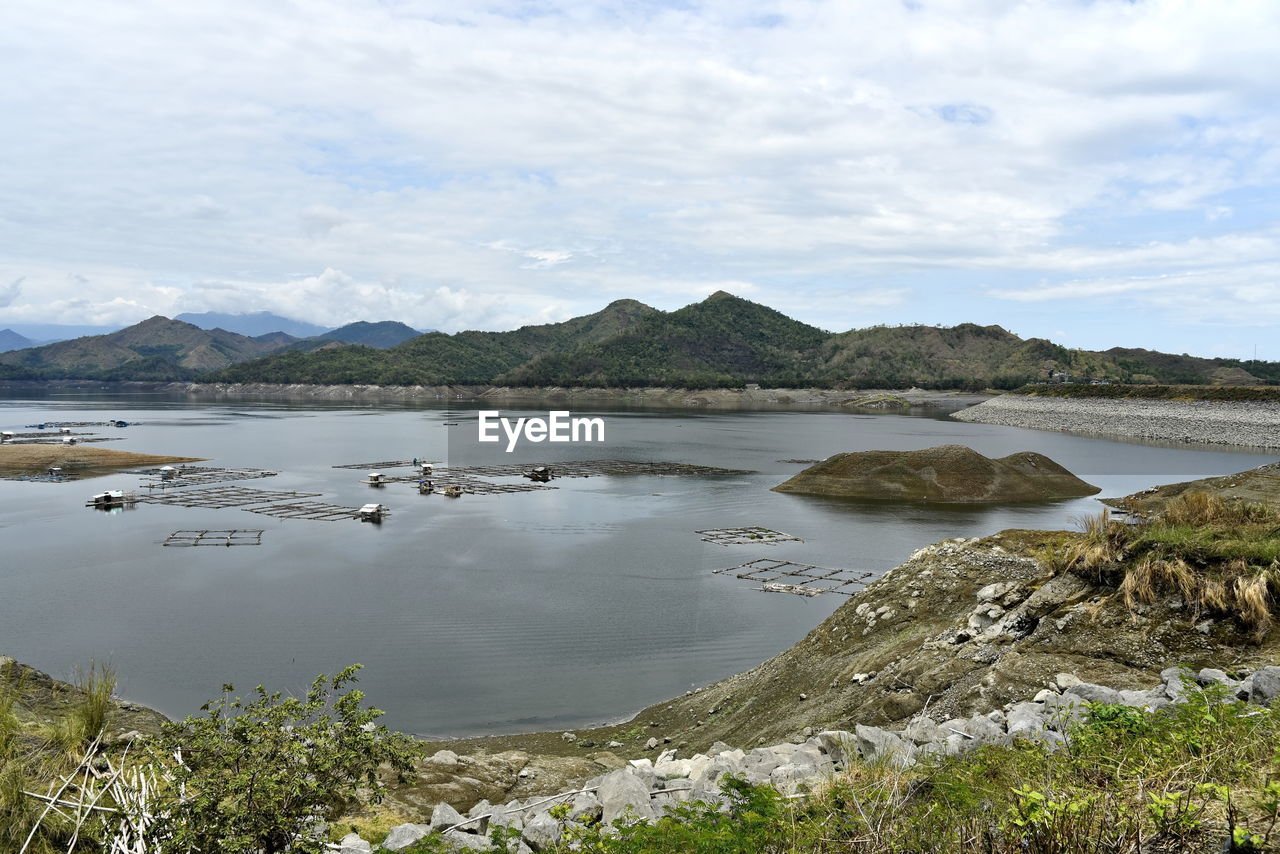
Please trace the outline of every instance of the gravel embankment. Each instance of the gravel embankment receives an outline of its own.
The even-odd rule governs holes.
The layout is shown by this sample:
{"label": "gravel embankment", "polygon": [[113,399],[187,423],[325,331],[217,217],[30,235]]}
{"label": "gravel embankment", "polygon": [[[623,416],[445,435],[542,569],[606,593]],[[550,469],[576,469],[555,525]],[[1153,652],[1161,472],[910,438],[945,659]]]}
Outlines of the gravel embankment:
{"label": "gravel embankment", "polygon": [[953,414],[953,418],[963,421],[1125,438],[1271,448],[1280,448],[1280,403],[1268,402],[1181,401],[1087,398],[1052,398],[1006,394]]}

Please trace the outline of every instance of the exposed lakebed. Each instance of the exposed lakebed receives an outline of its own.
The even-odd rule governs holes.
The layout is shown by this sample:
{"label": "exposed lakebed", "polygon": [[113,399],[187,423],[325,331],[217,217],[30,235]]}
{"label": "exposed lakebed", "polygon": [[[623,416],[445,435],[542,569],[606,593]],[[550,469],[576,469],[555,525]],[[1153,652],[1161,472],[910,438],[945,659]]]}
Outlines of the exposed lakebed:
{"label": "exposed lakebed", "polygon": [[[1042,452],[1113,497],[1156,484],[1238,471],[1271,461],[1274,455],[1149,446],[910,415],[625,411],[601,413],[608,424],[605,446],[523,446],[514,460],[617,459],[680,462],[754,472],[713,477],[636,475],[555,480],[555,490],[456,499],[419,495],[409,482],[373,489],[360,483],[366,473],[334,465],[419,457],[445,461],[450,431],[475,430],[474,413],[417,408],[232,403],[202,404],[137,397],[0,401],[0,428],[52,420],[121,418],[133,423],[112,447],[138,452],[209,457],[212,465],[273,469],[279,476],[241,484],[253,488],[321,493],[324,501],[351,506],[379,500],[393,511],[382,525],[269,518],[235,508],[219,510],[150,505],[114,514],[84,508],[90,492],[139,486],[138,476],[116,475],[71,483],[0,483],[0,652],[61,676],[92,658],[109,660],[121,674],[123,694],[175,716],[193,712],[225,682],[299,690],[316,674],[363,662],[362,686],[398,729],[439,736],[582,726],[614,719],[691,687],[747,669],[795,642],[845,600],[837,594],[810,598],[758,592],[750,582],[711,572],[760,557],[882,573],[928,542],[1015,527],[1060,527],[1100,506],[1094,498],[1007,507],[872,505],[768,491],[805,466],[782,459],[825,457],[836,452],[965,444],[993,458],[1024,449]],[[159,544],[177,529],[262,528],[262,546],[236,548],[164,548]],[[791,534],[804,541],[724,546],[701,541],[695,530],[756,524]]]}

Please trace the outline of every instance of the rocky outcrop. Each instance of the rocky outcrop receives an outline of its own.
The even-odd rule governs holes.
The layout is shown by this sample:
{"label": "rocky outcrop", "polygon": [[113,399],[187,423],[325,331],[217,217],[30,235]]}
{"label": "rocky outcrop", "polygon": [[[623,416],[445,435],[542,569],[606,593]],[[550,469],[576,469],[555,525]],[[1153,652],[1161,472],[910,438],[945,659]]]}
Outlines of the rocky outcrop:
{"label": "rocky outcrop", "polygon": [[[499,825],[520,832],[519,851],[545,851],[562,842],[569,823],[653,822],[675,805],[697,800],[714,806],[728,803],[722,784],[727,775],[775,788],[784,795],[801,798],[821,782],[858,763],[887,763],[904,769],[934,757],[958,756],[984,745],[1032,741],[1054,750],[1068,741],[1071,727],[1086,716],[1090,703],[1114,704],[1155,712],[1187,700],[1193,690],[1214,689],[1224,698],[1265,705],[1280,701],[1280,665],[1237,672],[1238,679],[1217,668],[1190,669],[1176,666],[1163,669],[1155,687],[1130,691],[1084,681],[1070,673],[1057,673],[1031,698],[965,717],[950,717],[936,711],[920,712],[899,730],[857,723],[851,730],[826,730],[803,738],[744,751],[718,743],[711,751],[678,758],[676,749],[666,750],[655,758],[634,759],[621,768],[585,781],[580,789],[496,806],[481,801],[464,818],[446,803],[434,806],[429,824],[407,823],[394,828],[380,847],[386,851],[401,851],[434,831],[453,850],[489,850],[489,828]],[[360,839],[347,837],[338,849],[344,854],[369,852]]]}
{"label": "rocky outcrop", "polygon": [[1021,452],[994,460],[964,446],[948,445],[914,451],[871,451],[837,454],[809,467],[773,489],[778,492],[844,497],[865,500],[940,502],[949,503],[1003,503],[1051,500],[1092,495],[1100,491],[1098,487],[1087,484],[1047,457],[1033,452]]}
{"label": "rocky outcrop", "polygon": [[[9,657],[0,655],[0,686],[12,691],[14,702],[13,710],[19,721],[27,725],[34,726],[39,723],[52,723],[65,717],[72,709],[85,700],[85,693],[74,685],[54,678],[48,674],[18,662]],[[118,698],[113,697],[107,719],[105,734],[107,742],[128,740],[137,735],[155,735],[168,719],[160,713],[147,707]]]}

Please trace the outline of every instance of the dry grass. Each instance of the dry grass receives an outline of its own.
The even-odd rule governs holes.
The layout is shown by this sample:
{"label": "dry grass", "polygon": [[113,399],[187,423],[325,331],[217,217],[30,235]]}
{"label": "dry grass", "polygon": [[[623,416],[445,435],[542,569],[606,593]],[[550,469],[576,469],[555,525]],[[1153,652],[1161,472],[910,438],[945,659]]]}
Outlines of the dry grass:
{"label": "dry grass", "polygon": [[1171,501],[1158,516],[1135,526],[1112,521],[1108,512],[1076,520],[1083,533],[1061,548],[1046,547],[1037,557],[1045,568],[1055,572],[1071,571],[1090,578],[1095,583],[1114,584],[1128,608],[1152,604],[1164,595],[1177,594],[1196,619],[1205,614],[1235,619],[1259,641],[1274,627],[1280,592],[1280,511],[1266,505],[1230,500],[1200,492],[1188,492]]}
{"label": "dry grass", "polygon": [[114,469],[199,461],[203,458],[145,454],[93,447],[31,444],[19,445],[5,444],[0,446],[0,474],[40,474],[52,466],[61,466],[70,474],[78,476],[93,476]]}

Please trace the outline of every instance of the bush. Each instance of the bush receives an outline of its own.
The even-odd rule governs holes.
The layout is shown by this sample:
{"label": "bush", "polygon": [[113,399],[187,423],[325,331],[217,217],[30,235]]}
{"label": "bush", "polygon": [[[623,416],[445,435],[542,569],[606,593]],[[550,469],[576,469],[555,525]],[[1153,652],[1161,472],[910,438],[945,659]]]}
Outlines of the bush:
{"label": "bush", "polygon": [[160,740],[161,751],[179,758],[172,772],[175,790],[182,795],[168,809],[158,829],[159,838],[170,838],[174,850],[210,852],[236,851],[289,852],[319,852],[325,850],[323,841],[306,834],[314,817],[333,817],[350,804],[359,789],[367,791],[372,802],[380,801],[383,788],[378,769],[385,764],[403,778],[421,751],[412,739],[373,723],[383,714],[379,709],[361,707],[363,692],[345,687],[355,679],[356,665],[330,678],[318,676],[304,698],[287,697],[258,687],[251,702],[232,697],[233,686],[224,686],[223,696],[201,707],[204,713],[167,726]]}

